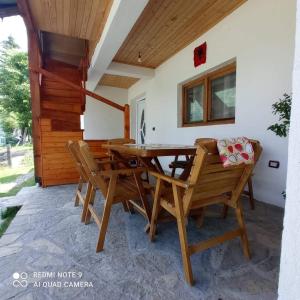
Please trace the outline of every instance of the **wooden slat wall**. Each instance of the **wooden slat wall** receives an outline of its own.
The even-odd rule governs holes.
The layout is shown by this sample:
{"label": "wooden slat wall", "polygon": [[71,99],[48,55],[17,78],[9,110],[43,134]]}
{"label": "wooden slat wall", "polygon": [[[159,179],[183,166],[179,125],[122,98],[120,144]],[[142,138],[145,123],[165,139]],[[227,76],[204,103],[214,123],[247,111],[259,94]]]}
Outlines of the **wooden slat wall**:
{"label": "wooden slat wall", "polygon": [[63,131],[52,131],[50,119],[40,119],[41,126],[41,130],[42,160],[43,171],[42,180],[42,184],[44,187],[54,185],[73,183],[77,182],[79,177],[72,160],[66,148],[66,142],[69,140],[82,140],[82,131],[75,132]]}
{"label": "wooden slat wall", "polygon": [[[43,76],[41,86],[41,116],[40,123],[41,137],[42,183],[43,187],[55,185],[74,183],[78,182],[79,175],[67,149],[66,144],[69,139],[75,141],[82,140],[83,134],[80,128],[80,116],[83,112],[82,95],[78,92],[59,82]],[[81,74],[76,67],[52,60],[46,59],[44,67],[48,70],[66,78],[79,85],[81,84]]]}

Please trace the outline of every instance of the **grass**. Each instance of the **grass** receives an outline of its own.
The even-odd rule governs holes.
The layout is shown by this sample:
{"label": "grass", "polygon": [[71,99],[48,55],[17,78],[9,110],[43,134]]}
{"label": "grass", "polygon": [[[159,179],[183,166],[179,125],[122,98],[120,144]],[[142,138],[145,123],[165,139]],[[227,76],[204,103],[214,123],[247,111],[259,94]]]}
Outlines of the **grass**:
{"label": "grass", "polygon": [[7,192],[5,193],[0,193],[0,198],[3,197],[15,196],[20,190],[24,187],[34,186],[36,184],[35,181],[34,177],[31,178],[25,181],[21,184],[16,186]]}
{"label": "grass", "polygon": [[[33,146],[21,146],[19,146],[23,148],[23,151],[25,147],[27,147],[28,150],[25,155],[20,165],[16,167],[11,168],[7,166],[0,166],[0,185],[3,184],[12,183],[10,182],[15,182],[18,177],[22,175],[26,174],[30,172],[34,169],[33,166],[33,154],[31,150]],[[19,192],[21,188],[28,186],[32,186],[36,184],[33,178],[32,178],[28,180],[19,185],[14,187],[10,190],[9,191],[4,193],[0,193],[0,197],[14,196],[15,195]]]}
{"label": "grass", "polygon": [[0,184],[2,184],[12,182],[16,180],[19,176],[26,174],[32,171],[33,170],[33,166],[29,165],[25,166],[23,165],[17,168],[1,167],[0,168]]}
{"label": "grass", "polygon": [[[33,160],[32,145],[28,145],[24,146],[20,146],[11,148],[13,152],[23,151],[25,154],[20,164],[16,167],[0,166],[0,185],[3,184],[15,183],[18,177],[25,174],[30,173],[33,169]],[[20,206],[12,207],[0,210],[0,239],[4,232],[6,231],[12,220],[15,216],[20,208]],[[4,197],[13,196],[17,194],[22,188],[35,185],[35,181],[33,177],[12,188],[8,192],[0,193],[0,197]],[[0,151],[3,151],[3,147]]]}
{"label": "grass", "polygon": [[22,206],[18,206],[14,207],[10,207],[3,210],[1,210],[0,223],[0,239],[2,236],[5,232],[10,224],[12,220],[15,216],[21,207]]}
{"label": "grass", "polygon": [[[31,144],[25,144],[27,145],[15,146],[11,147],[11,153],[15,153],[27,150],[30,151],[34,150],[33,149],[33,145]],[[7,149],[6,146],[0,146],[0,154],[6,153]]]}

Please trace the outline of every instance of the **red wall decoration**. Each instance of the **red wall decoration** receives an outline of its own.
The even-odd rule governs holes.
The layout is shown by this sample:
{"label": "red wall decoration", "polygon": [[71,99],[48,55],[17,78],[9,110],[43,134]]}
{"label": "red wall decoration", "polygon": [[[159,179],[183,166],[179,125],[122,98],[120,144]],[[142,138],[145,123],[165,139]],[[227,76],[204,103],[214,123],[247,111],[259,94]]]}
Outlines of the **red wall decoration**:
{"label": "red wall decoration", "polygon": [[194,66],[196,67],[201,65],[202,64],[206,63],[206,58],[207,46],[206,42],[202,44],[194,49]]}

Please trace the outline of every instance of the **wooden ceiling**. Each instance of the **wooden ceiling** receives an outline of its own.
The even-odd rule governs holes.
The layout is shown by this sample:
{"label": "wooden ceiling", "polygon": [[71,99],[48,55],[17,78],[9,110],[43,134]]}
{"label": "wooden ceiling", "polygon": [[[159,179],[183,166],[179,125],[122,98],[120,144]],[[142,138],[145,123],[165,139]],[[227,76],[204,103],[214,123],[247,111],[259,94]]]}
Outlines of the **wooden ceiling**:
{"label": "wooden ceiling", "polygon": [[[246,1],[247,0],[150,0],[148,4],[124,42],[115,57],[113,61],[129,64],[155,68],[206,32]],[[141,54],[142,60],[141,64],[137,62],[139,51]]]}
{"label": "wooden ceiling", "polygon": [[130,77],[116,75],[104,74],[100,81],[99,80],[99,85],[102,85],[116,87],[127,89],[130,87],[140,79],[136,78]]}
{"label": "wooden ceiling", "polygon": [[113,0],[28,0],[31,12],[37,29],[47,32],[55,33],[71,37],[85,39],[90,41],[90,53],[93,53],[94,48],[101,35],[109,13]]}

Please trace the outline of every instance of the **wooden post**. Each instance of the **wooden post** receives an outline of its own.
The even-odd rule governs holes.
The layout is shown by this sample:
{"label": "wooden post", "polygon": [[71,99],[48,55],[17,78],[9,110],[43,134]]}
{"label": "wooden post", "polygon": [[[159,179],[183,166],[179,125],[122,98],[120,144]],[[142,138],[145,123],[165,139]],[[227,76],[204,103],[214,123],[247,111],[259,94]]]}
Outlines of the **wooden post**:
{"label": "wooden post", "polygon": [[11,152],[11,145],[9,144],[7,144],[7,156],[8,166],[11,167],[12,167]]}
{"label": "wooden post", "polygon": [[130,106],[127,104],[125,104],[124,109],[125,107],[124,112],[124,137],[126,138],[130,138]]}
{"label": "wooden post", "polygon": [[[32,136],[34,159],[34,169],[36,181],[40,182],[42,178],[42,168],[41,149],[40,142],[41,144],[40,122],[39,124],[40,116],[40,75],[37,73],[29,71],[29,76],[30,84],[31,100],[32,122]],[[18,8],[26,26],[27,31],[28,45],[28,58],[29,68],[38,68],[42,65],[41,48],[38,35],[32,19],[31,12],[28,4],[28,0],[17,0]]]}

